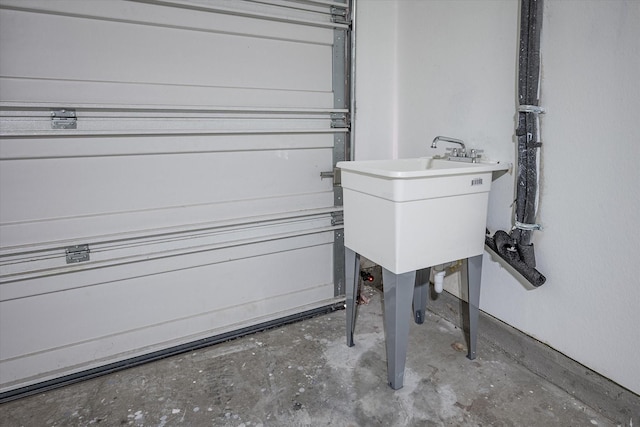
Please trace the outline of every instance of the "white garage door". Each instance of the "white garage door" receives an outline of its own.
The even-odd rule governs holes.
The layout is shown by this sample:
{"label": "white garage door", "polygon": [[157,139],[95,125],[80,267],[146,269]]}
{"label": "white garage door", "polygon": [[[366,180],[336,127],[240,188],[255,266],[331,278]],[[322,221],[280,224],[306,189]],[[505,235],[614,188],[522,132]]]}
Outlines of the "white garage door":
{"label": "white garage door", "polygon": [[344,159],[348,128],[348,30],[345,3],[317,0],[184,0],[148,1],[0,0],[0,391],[6,393],[36,388],[44,382],[172,348],[337,303],[342,290],[340,189],[320,173],[331,172],[336,161]]}

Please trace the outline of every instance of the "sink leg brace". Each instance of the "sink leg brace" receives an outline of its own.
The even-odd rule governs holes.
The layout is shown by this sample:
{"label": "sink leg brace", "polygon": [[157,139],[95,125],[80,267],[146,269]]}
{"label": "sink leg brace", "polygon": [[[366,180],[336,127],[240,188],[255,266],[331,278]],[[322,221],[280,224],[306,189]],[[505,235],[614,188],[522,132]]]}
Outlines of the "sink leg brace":
{"label": "sink leg brace", "polygon": [[[403,387],[412,303],[414,320],[421,325],[424,321],[428,296],[430,268],[400,274],[396,274],[383,268],[384,312],[385,337],[387,354],[388,384],[395,390]],[[479,314],[479,305],[482,265],[482,254],[467,259],[463,264],[463,275],[467,282],[469,303],[467,312],[469,324],[468,352],[467,357],[471,360],[476,359],[477,333]],[[347,346],[354,346],[353,338],[356,314],[356,303],[360,261],[359,255],[350,249],[345,247],[346,287]]]}

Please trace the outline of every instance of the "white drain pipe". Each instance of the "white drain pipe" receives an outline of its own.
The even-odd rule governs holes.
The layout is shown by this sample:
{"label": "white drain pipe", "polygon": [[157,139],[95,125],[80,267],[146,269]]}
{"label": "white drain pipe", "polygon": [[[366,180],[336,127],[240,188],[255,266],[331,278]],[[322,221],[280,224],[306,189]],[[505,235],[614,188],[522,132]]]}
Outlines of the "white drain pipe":
{"label": "white drain pipe", "polygon": [[444,271],[439,271],[434,274],[434,289],[437,294],[441,293],[443,289],[443,284],[445,275],[445,271],[443,270]]}

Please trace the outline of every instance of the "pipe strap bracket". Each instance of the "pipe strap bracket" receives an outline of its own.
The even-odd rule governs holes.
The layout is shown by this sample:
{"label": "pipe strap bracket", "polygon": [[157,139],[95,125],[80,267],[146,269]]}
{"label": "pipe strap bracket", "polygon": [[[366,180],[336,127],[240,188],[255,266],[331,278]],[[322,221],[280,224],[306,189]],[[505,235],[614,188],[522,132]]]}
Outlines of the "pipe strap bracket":
{"label": "pipe strap bracket", "polygon": [[529,231],[533,231],[542,230],[542,226],[539,224],[529,224],[520,222],[516,220],[513,229],[517,229]]}
{"label": "pipe strap bracket", "polygon": [[546,110],[542,107],[533,105],[519,105],[518,108],[518,112],[528,113],[539,114],[545,114]]}

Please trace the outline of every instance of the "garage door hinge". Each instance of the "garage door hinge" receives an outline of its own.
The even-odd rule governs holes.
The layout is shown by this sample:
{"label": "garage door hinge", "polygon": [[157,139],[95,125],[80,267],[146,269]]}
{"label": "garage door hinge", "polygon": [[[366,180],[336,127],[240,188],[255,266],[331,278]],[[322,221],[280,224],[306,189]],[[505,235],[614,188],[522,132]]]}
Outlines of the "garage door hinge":
{"label": "garage door hinge", "polygon": [[331,116],[331,127],[334,128],[348,128],[350,125],[350,118],[348,113],[332,113]]}
{"label": "garage door hinge", "polygon": [[343,213],[342,211],[338,212],[332,212],[331,214],[332,218],[331,223],[333,225],[342,225],[344,224]]}
{"label": "garage door hinge", "polygon": [[76,245],[65,248],[66,258],[66,263],[69,264],[82,262],[90,260],[89,256],[90,250],[88,244],[84,244],[80,245]]}
{"label": "garage door hinge", "polygon": [[51,129],[77,129],[77,122],[76,111],[73,109],[56,109],[51,111]]}
{"label": "garage door hinge", "polygon": [[331,18],[332,22],[342,24],[348,24],[348,18],[347,9],[342,7],[333,6],[332,8],[331,6]]}

